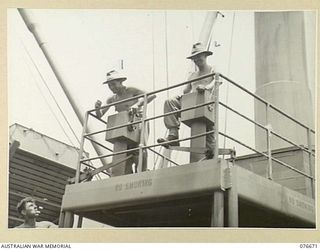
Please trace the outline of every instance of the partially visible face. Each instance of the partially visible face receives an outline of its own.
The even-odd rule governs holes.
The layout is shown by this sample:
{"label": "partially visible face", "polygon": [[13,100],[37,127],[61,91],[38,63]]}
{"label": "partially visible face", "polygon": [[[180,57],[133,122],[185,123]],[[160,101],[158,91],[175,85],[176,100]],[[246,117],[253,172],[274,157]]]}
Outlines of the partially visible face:
{"label": "partially visible face", "polygon": [[30,201],[25,203],[25,207],[23,211],[22,209],[22,214],[29,218],[33,218],[38,216],[40,215],[40,211],[38,209],[37,204],[36,206],[35,202]]}
{"label": "partially visible face", "polygon": [[202,54],[197,55],[192,58],[192,59],[197,66],[200,67],[198,66],[203,66],[206,62],[207,54],[206,56],[203,52]]}
{"label": "partially visible face", "polygon": [[120,79],[116,79],[112,81],[113,82],[108,83],[108,86],[111,91],[116,94],[117,93],[121,90],[123,85],[122,84],[122,80]]}

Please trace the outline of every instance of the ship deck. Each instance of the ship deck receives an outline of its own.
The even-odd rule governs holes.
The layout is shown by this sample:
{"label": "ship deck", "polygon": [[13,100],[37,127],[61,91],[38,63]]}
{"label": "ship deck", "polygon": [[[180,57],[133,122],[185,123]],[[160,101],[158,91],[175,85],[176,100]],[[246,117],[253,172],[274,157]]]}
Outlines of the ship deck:
{"label": "ship deck", "polygon": [[[290,189],[236,165],[232,166],[225,160],[221,159],[217,164],[214,160],[210,160],[135,174],[120,176],[96,181],[67,185],[62,204],[62,211],[69,211],[81,216],[116,227],[210,227],[214,201],[213,196],[215,191],[221,191],[225,193],[224,201],[227,201],[228,192],[232,189],[237,195],[238,223],[239,227],[256,227],[311,228],[315,227],[315,204],[314,199]],[[228,210],[228,201],[224,203],[224,211]],[[224,217],[225,224],[228,224],[227,212]]]}

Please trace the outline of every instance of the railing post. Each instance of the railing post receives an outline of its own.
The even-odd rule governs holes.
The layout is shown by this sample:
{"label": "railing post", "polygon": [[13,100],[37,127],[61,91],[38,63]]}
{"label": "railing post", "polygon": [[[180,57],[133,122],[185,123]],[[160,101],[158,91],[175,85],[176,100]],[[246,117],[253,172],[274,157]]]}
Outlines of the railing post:
{"label": "railing post", "polygon": [[313,169],[314,167],[312,157],[312,143],[311,134],[311,130],[309,127],[307,130],[308,152],[309,164],[310,175],[312,176],[311,181],[311,194],[313,199],[315,196],[315,187],[314,178],[314,176],[315,178]]}
{"label": "railing post", "polygon": [[145,127],[145,122],[147,111],[147,99],[148,101],[147,93],[144,94],[144,99],[143,110],[141,122],[141,132],[140,136],[139,153],[138,169],[138,173],[142,172],[143,160],[144,160],[143,153],[143,147],[145,144]]}
{"label": "railing post", "polygon": [[[220,84],[219,73],[215,73],[214,96],[214,144],[215,142],[214,149],[214,160],[215,164],[218,164],[219,154],[219,142],[218,138],[219,134],[219,129],[218,125],[219,121],[219,86]],[[213,197],[213,201],[211,215],[211,227],[223,227],[224,225],[224,192],[220,190],[214,192]]]}
{"label": "railing post", "polygon": [[85,138],[84,135],[86,134],[88,121],[88,116],[89,118],[88,112],[86,112],[83,127],[81,139],[80,148],[78,158],[78,164],[77,166],[75,179],[75,183],[79,183],[79,180],[81,168],[81,161],[84,150],[84,142]]}
{"label": "railing post", "polygon": [[268,161],[267,178],[271,180],[272,180],[273,177],[271,176],[273,175],[272,168],[272,157],[271,140],[271,125],[269,123],[269,116],[270,104],[268,103],[266,103],[266,123],[267,141],[267,145]]}
{"label": "railing post", "polygon": [[239,208],[238,187],[238,172],[237,167],[234,163],[233,159],[232,162],[228,162],[228,167],[231,168],[231,178],[232,186],[227,191],[228,207],[227,205],[228,211],[227,210],[228,215],[228,227],[238,227],[239,225]]}
{"label": "railing post", "polygon": [[219,86],[220,84],[219,73],[216,73],[215,75],[214,94],[214,141],[215,144],[214,149],[214,158],[216,163],[218,162],[219,150],[219,139],[218,141],[219,133],[219,125],[218,127],[219,119]]}
{"label": "railing post", "polygon": [[211,217],[210,226],[213,227],[224,227],[224,195],[223,191],[215,191],[213,195],[212,202]]}

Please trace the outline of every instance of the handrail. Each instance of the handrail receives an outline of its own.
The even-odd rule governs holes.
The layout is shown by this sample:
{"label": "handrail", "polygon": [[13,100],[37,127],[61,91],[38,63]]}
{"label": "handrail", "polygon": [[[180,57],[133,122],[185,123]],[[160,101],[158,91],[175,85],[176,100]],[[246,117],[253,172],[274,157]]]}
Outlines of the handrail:
{"label": "handrail", "polygon": [[[99,159],[100,157],[103,158],[132,152],[140,150],[139,149],[139,147],[136,147],[136,148],[115,152],[112,154],[105,155],[98,157],[94,157],[79,161],[82,163],[87,161]],[[259,154],[268,158],[268,155],[253,148],[226,134],[222,132],[219,132],[219,134],[234,141],[239,144]],[[311,179],[315,180],[315,178],[291,166],[273,157],[271,157],[272,160],[290,169],[307,177]],[[214,133],[214,130],[212,130],[207,132],[192,136],[182,139],[173,140],[170,142],[178,142],[185,141],[201,137]],[[160,143],[141,147],[144,149],[160,146],[167,144],[167,142],[162,142],[164,143]]]}
{"label": "handrail", "polygon": [[[305,128],[310,130],[313,134],[314,133],[316,132],[311,128],[289,115],[287,114],[279,108],[270,103],[261,97],[257,95],[246,89],[221,73],[218,73],[221,77],[250,95],[262,102],[269,105],[272,108],[283,115]],[[160,92],[165,91],[185,85],[190,83],[214,76],[217,73],[210,73],[197,78],[186,81],[164,88],[154,91],[146,93],[147,96],[155,94]],[[98,117],[92,114],[90,114],[98,109],[103,109],[109,107],[126,102],[144,97],[145,94],[141,94],[136,96],[132,97],[126,99],[102,106],[98,108],[92,109],[88,111],[90,115],[100,120]],[[104,122],[106,121],[101,120]]]}
{"label": "handrail", "polygon": [[275,132],[271,131],[271,135],[272,134],[289,143],[289,144],[293,144],[291,145],[295,146],[303,151],[307,152],[307,153],[311,153],[314,157],[316,155],[312,152],[309,152],[309,150],[304,147],[301,146],[297,144],[292,142],[288,139],[286,137],[282,136]]}
{"label": "handrail", "polygon": [[[88,139],[94,142],[96,142],[89,136],[112,130],[117,129],[131,125],[142,123],[160,118],[205,106],[215,103],[215,102],[257,126],[258,126],[266,131],[268,137],[272,134],[285,141],[308,153],[310,157],[315,155],[311,149],[308,149],[293,142],[287,138],[274,132],[269,128],[240,113],[240,112],[230,107],[218,100],[214,101],[211,101],[191,107],[169,112],[161,115],[157,115],[147,118],[145,112],[143,119],[128,123],[122,124],[92,133],[83,133],[83,139]],[[267,153],[261,152],[224,133],[218,131],[218,134],[227,138],[269,159],[269,164],[272,171],[271,161],[274,161],[314,181],[314,177],[287,164],[271,156],[271,149],[268,147]],[[288,118],[299,125],[307,129],[309,134],[311,133],[315,133],[315,131],[296,119],[292,117],[262,98],[246,89],[229,78],[222,74],[219,74],[221,77],[256,99],[266,104],[267,108],[271,108]],[[98,109],[102,109],[136,99],[144,97],[144,103],[145,105],[147,96],[156,94],[157,93],[175,88],[209,77],[216,75],[216,73],[211,73],[206,75],[171,86],[154,91],[129,98],[99,107]],[[92,160],[133,152],[139,150],[141,155],[142,150],[148,149],[173,163],[177,165],[177,163],[155,151],[151,148],[166,145],[168,142],[159,143],[151,145],[143,145],[142,140],[137,148],[135,148],[95,157],[84,159],[79,161],[79,164],[83,164],[87,165],[86,162]],[[171,143],[185,141],[208,135],[216,132],[212,130],[207,132],[181,139],[172,140]],[[87,119],[89,115],[105,123],[106,125],[106,122],[92,113],[97,109],[94,109],[87,111]],[[97,144],[104,147],[105,146],[97,142]],[[106,149],[111,150],[105,147]]]}
{"label": "handrail", "polygon": [[[177,84],[158,90],[146,93],[147,96],[152,95],[153,95],[160,92],[165,91],[182,86],[190,83],[204,79],[215,75],[215,73],[210,73],[197,78],[193,79]],[[91,113],[97,110],[103,109],[109,107],[126,102],[144,97],[145,94],[141,94],[136,96],[135,96],[122,100],[105,105],[98,108],[95,108],[88,111],[87,112]]]}
{"label": "handrail", "polygon": [[[95,170],[99,168],[100,167],[97,168],[90,165],[85,162],[82,162],[82,164],[83,164],[90,168],[90,169],[94,169]],[[105,171],[102,171],[100,172],[106,175],[110,176],[110,173],[109,173]]]}
{"label": "handrail", "polygon": [[[276,107],[272,104],[267,101],[261,97],[244,88],[244,87],[238,84],[229,78],[224,75],[220,73],[221,77],[229,82],[235,86],[239,88],[250,95],[254,97],[265,104],[267,104],[272,108],[283,115],[295,122],[301,126],[307,129],[309,128],[309,127],[291,116],[287,114],[283,111],[277,107]],[[315,133],[315,131],[314,130],[310,128],[311,132]]]}
{"label": "handrail", "polygon": [[102,122],[105,124],[107,124],[107,122],[95,115],[89,112],[89,115],[93,116],[93,117]]}
{"label": "handrail", "polygon": [[219,100],[219,104],[224,107],[228,109],[238,115],[251,122],[263,129],[266,130],[268,129],[263,125],[259,123],[244,115],[232,108],[228,106],[220,101]]}
{"label": "handrail", "polygon": [[162,155],[156,151],[150,148],[148,148],[150,151],[158,155],[163,158],[176,165],[177,167],[179,164],[173,161],[169,158],[165,156]]}
{"label": "handrail", "polygon": [[90,137],[88,136],[86,136],[84,135],[85,138],[102,147],[111,152],[113,152],[113,150],[96,141]]}
{"label": "handrail", "polygon": [[[212,130],[210,131],[196,135],[181,139],[178,139],[170,141],[172,143],[185,141],[201,137],[210,134],[214,133],[214,131]],[[102,158],[113,156],[117,155],[122,154],[133,152],[139,150],[139,146],[135,148],[116,152],[111,153],[113,154],[108,154],[100,156]],[[146,146],[143,146],[143,149],[146,149],[161,146],[169,144],[166,142],[161,142],[163,143],[158,143]],[[99,158],[99,156],[96,157],[88,158],[84,160],[79,161],[81,162],[87,162],[85,161],[95,160]]]}
{"label": "handrail", "polygon": [[[214,103],[214,101],[210,101],[202,104],[195,105],[195,106],[182,109],[176,111],[172,111],[165,114],[155,116],[148,118],[145,119],[146,122],[152,120],[153,120],[167,116],[178,113],[194,109],[212,104]],[[98,132],[93,132],[85,134],[84,136],[87,137],[101,133],[129,126],[130,125],[135,125],[141,123],[141,120],[139,120],[132,122],[128,123],[124,123],[116,126],[110,127],[106,129],[97,131]]]}
{"label": "handrail", "polygon": [[[229,139],[234,141],[239,144],[257,153],[266,157],[266,158],[270,157],[268,155],[255,149],[254,149],[251,147],[230,136],[226,135],[225,133],[219,132],[220,135],[224,136]],[[315,178],[314,177],[307,174],[285,163],[273,157],[270,158],[274,161],[275,161],[280,164],[290,169],[307,177],[313,180],[315,180]]]}
{"label": "handrail", "polygon": [[[219,101],[219,104],[233,112],[256,125],[265,130],[269,130],[266,127],[259,123],[244,115],[223,103]],[[297,147],[306,152],[310,153],[305,147],[303,147],[291,141],[285,137],[278,134],[278,133],[271,131],[270,130],[271,134],[272,134],[287,142],[292,145]],[[313,153],[311,153],[314,157],[316,155]]]}

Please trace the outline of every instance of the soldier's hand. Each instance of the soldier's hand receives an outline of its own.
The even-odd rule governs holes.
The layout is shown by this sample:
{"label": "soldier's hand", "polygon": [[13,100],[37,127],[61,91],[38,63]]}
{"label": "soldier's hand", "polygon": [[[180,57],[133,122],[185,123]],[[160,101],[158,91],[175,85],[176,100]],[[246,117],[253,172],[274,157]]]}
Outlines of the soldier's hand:
{"label": "soldier's hand", "polygon": [[198,85],[200,86],[196,86],[198,87],[196,88],[199,93],[204,93],[205,89],[206,90],[205,86],[201,85]]}
{"label": "soldier's hand", "polygon": [[130,112],[133,114],[136,114],[138,112],[139,108],[139,107],[135,105],[130,108]]}
{"label": "soldier's hand", "polygon": [[130,113],[131,114],[139,116],[141,114],[142,110],[140,109],[143,108],[138,106],[138,105],[135,105],[131,106],[129,111]]}
{"label": "soldier's hand", "polygon": [[97,100],[95,104],[95,107],[96,109],[101,107],[102,103],[100,100]]}

